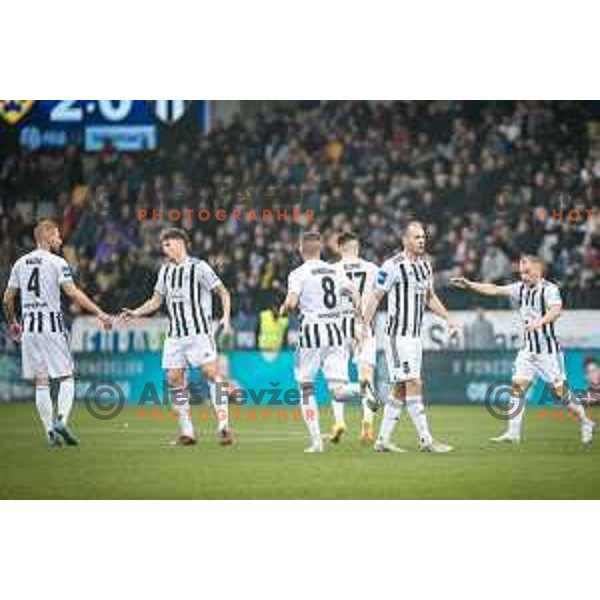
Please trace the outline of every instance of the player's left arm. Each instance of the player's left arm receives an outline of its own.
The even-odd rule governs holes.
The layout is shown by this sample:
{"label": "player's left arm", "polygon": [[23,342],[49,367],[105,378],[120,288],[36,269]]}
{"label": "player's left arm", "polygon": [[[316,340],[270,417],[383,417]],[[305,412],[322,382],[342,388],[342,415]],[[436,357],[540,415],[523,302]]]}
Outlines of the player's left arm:
{"label": "player's left arm", "polygon": [[460,325],[457,320],[453,317],[435,292],[433,282],[433,277],[432,275],[431,285],[428,291],[426,305],[429,310],[441,318],[446,322],[450,335],[456,334],[460,330]]}
{"label": "player's left arm", "polygon": [[279,316],[282,317],[296,310],[299,304],[301,291],[302,291],[302,277],[299,271],[296,269],[289,274],[288,279],[288,291],[284,301],[280,307],[279,312]]}
{"label": "player's left arm", "polygon": [[223,335],[230,335],[234,332],[231,323],[231,293],[220,280],[212,289],[212,290],[220,299],[222,307],[223,315],[220,322],[223,328]]}
{"label": "player's left arm", "polygon": [[547,310],[543,316],[532,320],[525,325],[525,330],[529,332],[541,328],[545,325],[553,323],[562,315],[563,311],[562,301],[557,288],[552,288],[548,290]]}
{"label": "player's left arm", "polygon": [[67,281],[61,284],[62,290],[77,304],[85,311],[97,317],[104,327],[108,328],[112,327],[113,318],[106,313],[82,290],[72,281]]}

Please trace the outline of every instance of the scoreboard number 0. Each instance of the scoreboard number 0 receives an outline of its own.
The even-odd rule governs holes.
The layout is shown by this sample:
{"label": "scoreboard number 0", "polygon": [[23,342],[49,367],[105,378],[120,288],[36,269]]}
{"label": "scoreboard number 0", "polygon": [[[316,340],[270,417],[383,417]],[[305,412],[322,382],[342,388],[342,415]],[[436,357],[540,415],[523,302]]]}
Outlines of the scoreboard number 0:
{"label": "scoreboard number 0", "polygon": [[[101,115],[106,121],[117,122],[126,119],[132,108],[133,100],[98,100],[97,105]],[[80,122],[84,120],[84,111],[82,107],[76,105],[77,100],[60,100],[52,109],[50,113],[50,120],[54,122]]]}

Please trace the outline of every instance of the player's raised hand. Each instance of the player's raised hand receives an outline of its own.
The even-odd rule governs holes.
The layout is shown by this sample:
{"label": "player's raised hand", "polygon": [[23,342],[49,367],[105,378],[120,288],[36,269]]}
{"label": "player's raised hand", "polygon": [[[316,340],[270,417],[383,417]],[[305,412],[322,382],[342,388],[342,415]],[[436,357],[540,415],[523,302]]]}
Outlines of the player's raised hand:
{"label": "player's raised hand", "polygon": [[8,330],[10,338],[15,342],[18,343],[20,342],[22,338],[23,328],[21,324],[14,322],[9,325]]}
{"label": "player's raised hand", "polygon": [[449,281],[451,287],[458,289],[462,289],[464,290],[469,289],[469,280],[462,276],[457,277],[451,277]]}

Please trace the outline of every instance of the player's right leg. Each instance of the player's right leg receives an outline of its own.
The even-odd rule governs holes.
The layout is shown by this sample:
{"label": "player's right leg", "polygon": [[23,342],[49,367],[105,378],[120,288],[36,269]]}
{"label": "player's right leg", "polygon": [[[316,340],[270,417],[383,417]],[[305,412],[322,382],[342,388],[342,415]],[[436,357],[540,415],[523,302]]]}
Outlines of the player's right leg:
{"label": "player's right leg", "polygon": [[383,417],[377,439],[374,445],[375,452],[404,452],[404,450],[392,443],[391,438],[397,424],[401,416],[403,407],[405,403],[406,390],[404,382],[397,382],[393,384],[391,394],[384,406],[384,410]]}
{"label": "player's right leg", "polygon": [[493,442],[503,442],[519,444],[521,440],[522,428],[522,423],[525,411],[525,399],[527,391],[531,384],[532,380],[523,370],[519,374],[515,374],[512,381],[512,391],[510,399],[510,411],[511,415],[507,422],[507,427],[504,433],[490,439]]}
{"label": "player's right leg", "polygon": [[196,443],[196,439],[191,414],[188,392],[185,385],[185,368],[167,368],[167,377],[169,388],[169,397],[170,401],[178,415],[178,423],[180,434],[178,440],[179,445],[192,445]]}
{"label": "player's right leg", "polygon": [[536,356],[525,350],[519,350],[513,367],[512,390],[510,401],[511,407],[510,411],[511,415],[507,422],[507,427],[504,433],[490,440],[494,442],[520,443],[521,439],[522,425],[525,409],[525,403],[526,393],[537,373]]}
{"label": "player's right leg", "polygon": [[59,381],[59,386],[57,402],[57,417],[54,423],[54,431],[59,434],[65,443],[70,446],[79,446],[79,441],[70,428],[68,424],[69,417],[73,406],[75,393],[75,384],[73,376],[74,366],[67,336],[63,333],[49,333],[44,335],[44,339],[48,352],[48,370],[50,377]]}
{"label": "player's right leg", "polygon": [[405,404],[406,390],[404,381],[406,376],[402,368],[397,345],[398,338],[389,336],[385,336],[384,343],[386,362],[389,380],[392,386],[390,395],[386,400],[384,404],[383,416],[378,436],[373,449],[378,452],[405,452],[401,449],[394,445],[391,441],[392,435],[401,416],[403,408]]}
{"label": "player's right leg", "polygon": [[297,347],[295,357],[295,377],[301,391],[301,409],[310,437],[310,446],[304,450],[308,453],[320,453],[323,449],[322,438],[320,429],[318,405],[317,406],[314,384],[316,376],[320,367],[320,348],[313,348]]}
{"label": "player's right leg", "polygon": [[334,415],[334,422],[331,435],[329,439],[332,443],[337,443],[341,440],[347,429],[345,418],[345,406],[348,401],[356,395],[354,387],[348,383],[348,373],[349,351],[348,346],[334,346],[321,348],[321,362],[324,375],[328,383],[328,387],[332,400],[332,407]]}
{"label": "player's right leg", "polygon": [[373,427],[374,415],[381,403],[376,391],[375,386],[376,348],[376,341],[374,336],[371,336],[364,341],[360,352],[358,364],[359,370],[360,395],[362,408],[361,442],[368,445],[374,443]]}
{"label": "player's right leg", "polygon": [[187,365],[185,354],[185,347],[181,339],[173,338],[167,338],[164,343],[162,361],[162,367],[166,371],[169,390],[169,399],[175,410],[178,411],[178,421],[180,433],[178,443],[182,445],[192,445],[196,443],[196,439],[194,431],[189,402],[189,396],[185,386],[185,369]]}
{"label": "player's right leg", "polygon": [[38,414],[43,426],[49,449],[54,449],[60,445],[60,438],[54,430],[53,406],[50,392],[48,372],[46,360],[44,354],[44,350],[38,340],[31,335],[25,334],[23,337],[21,349],[22,355],[22,374],[24,379],[32,380],[34,384],[35,394],[35,402]]}
{"label": "player's right leg", "polygon": [[53,407],[50,391],[48,376],[39,375],[34,378],[35,386],[35,399],[36,407],[46,435],[49,449],[54,449],[60,446],[61,443],[59,434],[54,430]]}

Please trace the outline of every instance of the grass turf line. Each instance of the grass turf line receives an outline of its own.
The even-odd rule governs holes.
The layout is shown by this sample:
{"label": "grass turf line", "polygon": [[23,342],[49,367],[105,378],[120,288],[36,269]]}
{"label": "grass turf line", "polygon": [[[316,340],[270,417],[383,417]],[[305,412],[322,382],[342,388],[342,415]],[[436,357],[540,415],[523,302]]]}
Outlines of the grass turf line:
{"label": "grass turf line", "polygon": [[[19,498],[232,499],[237,498],[296,499],[415,499],[600,498],[599,443],[587,451],[580,445],[578,424],[570,421],[537,420],[537,410],[530,407],[524,421],[526,442],[518,447],[490,445],[487,438],[502,432],[504,424],[495,420],[480,406],[435,406],[428,409],[434,436],[455,446],[455,452],[445,455],[418,454],[411,421],[404,415],[396,430],[395,442],[411,451],[405,454],[378,454],[358,443],[360,412],[354,407],[348,407],[349,434],[339,446],[327,445],[323,455],[305,455],[302,450],[308,444],[304,422],[262,420],[258,409],[256,422],[247,419],[247,410],[235,424],[237,445],[224,448],[217,446],[213,423],[195,422],[200,440],[196,447],[171,447],[166,444],[177,435],[176,423],[168,421],[137,420],[137,409],[127,407],[119,417],[110,421],[95,421],[80,404],[74,408],[73,427],[82,442],[81,447],[48,452],[33,403],[0,405],[0,498]],[[322,431],[327,433],[332,421],[329,409],[321,410]]]}

